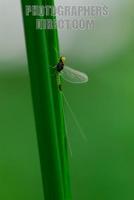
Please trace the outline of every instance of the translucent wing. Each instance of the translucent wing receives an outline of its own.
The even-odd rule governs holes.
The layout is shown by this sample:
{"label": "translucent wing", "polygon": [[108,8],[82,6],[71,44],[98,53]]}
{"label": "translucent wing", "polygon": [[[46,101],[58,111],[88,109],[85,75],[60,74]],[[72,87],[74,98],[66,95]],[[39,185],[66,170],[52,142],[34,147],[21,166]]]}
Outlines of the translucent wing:
{"label": "translucent wing", "polygon": [[63,79],[71,83],[81,84],[82,83],[88,82],[88,76],[86,74],[79,71],[73,69],[67,66],[64,66],[64,69],[60,72],[62,77],[63,77]]}

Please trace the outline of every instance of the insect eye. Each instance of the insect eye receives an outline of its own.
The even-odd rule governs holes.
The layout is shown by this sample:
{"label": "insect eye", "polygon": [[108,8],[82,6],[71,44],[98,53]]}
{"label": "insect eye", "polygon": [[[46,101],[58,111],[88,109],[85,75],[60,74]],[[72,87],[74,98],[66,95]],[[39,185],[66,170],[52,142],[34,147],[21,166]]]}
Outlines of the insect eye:
{"label": "insect eye", "polygon": [[62,62],[65,62],[66,59],[63,55],[61,58]]}

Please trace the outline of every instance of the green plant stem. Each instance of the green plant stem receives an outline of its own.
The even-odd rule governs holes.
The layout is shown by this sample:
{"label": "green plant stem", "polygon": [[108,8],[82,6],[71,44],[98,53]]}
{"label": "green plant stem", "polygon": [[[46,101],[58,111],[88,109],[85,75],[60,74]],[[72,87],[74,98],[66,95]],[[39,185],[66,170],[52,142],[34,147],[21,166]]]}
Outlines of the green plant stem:
{"label": "green plant stem", "polygon": [[59,50],[58,41],[57,30],[36,30],[35,21],[35,17],[31,16],[25,16],[25,5],[41,5],[44,3],[51,5],[55,3],[52,1],[30,0],[21,0],[22,6],[25,33],[27,52],[29,69],[31,84],[33,102],[35,117],[36,126],[40,160],[44,194],[45,196],[45,200],[71,200],[71,197],[68,162],[67,147],[64,119],[63,106],[62,98],[62,94],[59,90],[57,85],[56,78],[55,69],[52,69],[52,66],[56,65],[59,59]]}

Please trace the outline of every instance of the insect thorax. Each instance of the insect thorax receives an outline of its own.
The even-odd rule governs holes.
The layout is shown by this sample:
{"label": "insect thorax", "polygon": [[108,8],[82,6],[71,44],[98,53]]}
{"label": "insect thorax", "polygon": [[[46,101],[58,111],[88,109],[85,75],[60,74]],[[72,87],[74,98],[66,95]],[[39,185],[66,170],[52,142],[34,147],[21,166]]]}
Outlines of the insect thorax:
{"label": "insect thorax", "polygon": [[57,70],[59,73],[62,69],[63,71],[64,65],[64,63],[63,62],[59,62],[57,65]]}

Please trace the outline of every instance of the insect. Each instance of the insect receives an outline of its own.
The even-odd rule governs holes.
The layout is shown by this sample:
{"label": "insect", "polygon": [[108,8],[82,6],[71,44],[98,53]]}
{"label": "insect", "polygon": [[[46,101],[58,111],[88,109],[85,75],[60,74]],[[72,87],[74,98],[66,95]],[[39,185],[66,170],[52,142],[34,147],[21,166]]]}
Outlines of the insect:
{"label": "insect", "polygon": [[[77,119],[77,118],[71,107],[71,106],[68,101],[63,91],[62,91],[61,78],[61,77],[68,82],[78,84],[84,83],[88,82],[88,76],[86,74],[79,71],[73,69],[69,67],[64,64],[66,59],[64,56],[61,56],[58,63],[57,64],[54,68],[56,68],[57,76],[57,84],[59,88],[60,92],[62,92],[62,93],[64,100],[68,109],[77,128],[79,133],[80,133],[81,137],[86,141],[87,141],[87,138]],[[66,121],[65,119],[66,135],[67,138],[69,149],[72,156],[71,146],[68,138],[69,138],[68,132],[67,129]],[[63,109],[64,111],[64,106]]]}
{"label": "insect", "polygon": [[60,80],[60,76],[65,80],[68,82],[78,84],[84,83],[88,82],[88,76],[84,73],[73,69],[69,67],[64,64],[66,59],[64,56],[61,56],[58,63],[57,62],[56,69],[58,73],[57,77],[57,81],[59,88],[60,91],[62,91],[61,81]]}

